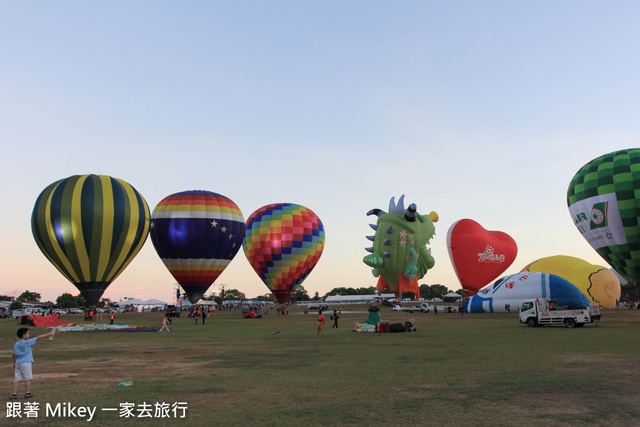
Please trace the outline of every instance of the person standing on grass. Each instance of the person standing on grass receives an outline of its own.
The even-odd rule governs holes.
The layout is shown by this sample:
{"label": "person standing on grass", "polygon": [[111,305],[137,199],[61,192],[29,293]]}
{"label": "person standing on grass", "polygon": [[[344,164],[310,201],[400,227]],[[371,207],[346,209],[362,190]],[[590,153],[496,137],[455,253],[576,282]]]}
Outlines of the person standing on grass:
{"label": "person standing on grass", "polygon": [[160,332],[165,331],[170,332],[170,330],[167,325],[168,321],[168,318],[165,316],[163,319],[162,324],[162,328],[157,332]]}
{"label": "person standing on grass", "polygon": [[338,328],[338,322],[339,316],[337,310],[338,309],[335,309],[333,315],[334,325],[333,323],[332,328]]}
{"label": "person standing on grass", "polygon": [[323,328],[325,317],[322,313],[322,312],[321,308],[318,313],[318,326],[317,333],[316,337],[322,337],[323,332]]}
{"label": "person standing on grass", "polygon": [[49,333],[40,335],[34,338],[29,338],[29,328],[19,328],[16,335],[21,339],[14,345],[13,354],[15,377],[12,394],[10,400],[16,400],[18,387],[19,382],[24,382],[26,389],[25,399],[29,399],[33,397],[30,391],[30,382],[33,378],[32,371],[32,365],[34,361],[31,348],[39,338],[50,337],[51,341],[56,330],[53,330]]}
{"label": "person standing on grass", "polygon": [[202,325],[206,324],[205,323],[205,321],[207,317],[207,310],[205,309],[203,309],[202,314]]}
{"label": "person standing on grass", "polygon": [[114,323],[115,315],[114,311],[111,311],[110,314],[110,324],[113,325]]}

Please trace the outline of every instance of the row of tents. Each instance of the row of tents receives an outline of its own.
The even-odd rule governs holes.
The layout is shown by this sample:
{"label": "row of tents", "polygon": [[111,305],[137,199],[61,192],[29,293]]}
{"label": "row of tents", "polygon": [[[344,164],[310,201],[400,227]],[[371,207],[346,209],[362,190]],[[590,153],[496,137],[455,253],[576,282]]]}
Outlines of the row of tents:
{"label": "row of tents", "polygon": [[[132,306],[159,306],[163,308],[167,306],[167,302],[156,299],[143,300],[132,298],[134,299],[130,299],[122,300],[115,304],[115,305],[119,307]],[[205,305],[209,306],[216,305],[215,301],[201,300],[194,305]],[[180,306],[187,307],[192,305],[190,301],[186,300],[183,300],[180,302]]]}
{"label": "row of tents", "polygon": [[136,306],[140,305],[147,306],[165,306],[169,303],[156,299],[142,300],[133,298],[135,299],[130,299],[122,300],[115,304],[120,307],[123,307],[129,305]]}

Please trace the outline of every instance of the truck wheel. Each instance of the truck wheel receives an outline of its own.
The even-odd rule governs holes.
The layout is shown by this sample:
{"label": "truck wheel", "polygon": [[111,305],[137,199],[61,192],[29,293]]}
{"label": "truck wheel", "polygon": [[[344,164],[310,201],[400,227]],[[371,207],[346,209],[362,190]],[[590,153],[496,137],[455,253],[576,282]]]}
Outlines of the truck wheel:
{"label": "truck wheel", "polygon": [[535,318],[528,318],[526,324],[527,322],[528,327],[535,327],[537,326],[537,322]]}
{"label": "truck wheel", "polygon": [[574,328],[576,326],[576,322],[575,321],[573,318],[566,318],[564,322],[566,326],[566,327],[570,328]]}

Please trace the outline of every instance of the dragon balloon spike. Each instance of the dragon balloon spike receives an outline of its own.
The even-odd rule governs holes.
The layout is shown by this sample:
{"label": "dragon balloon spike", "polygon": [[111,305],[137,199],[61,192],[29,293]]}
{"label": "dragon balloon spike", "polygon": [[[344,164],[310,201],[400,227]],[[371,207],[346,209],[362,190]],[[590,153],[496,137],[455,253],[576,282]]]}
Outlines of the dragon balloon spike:
{"label": "dragon balloon spike", "polygon": [[391,290],[397,298],[401,299],[403,293],[413,292],[416,298],[420,296],[418,282],[435,264],[435,260],[431,255],[427,245],[436,233],[434,223],[438,221],[438,216],[435,211],[427,215],[420,215],[415,204],[410,204],[405,210],[403,194],[396,205],[394,196],[390,199],[388,213],[378,209],[371,209],[366,215],[374,215],[378,217],[376,224],[370,224],[371,228],[375,231],[375,235],[366,237],[373,242],[373,246],[365,249],[371,253],[363,258],[363,262],[373,268],[373,274],[378,280],[376,292],[379,294],[386,289]]}

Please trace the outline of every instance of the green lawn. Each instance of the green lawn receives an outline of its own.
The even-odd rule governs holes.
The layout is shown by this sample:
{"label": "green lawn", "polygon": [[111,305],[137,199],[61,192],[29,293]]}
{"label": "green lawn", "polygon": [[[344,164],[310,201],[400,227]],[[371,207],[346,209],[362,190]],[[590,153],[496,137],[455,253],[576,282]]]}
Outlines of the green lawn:
{"label": "green lawn", "polygon": [[[553,326],[532,329],[520,324],[516,314],[467,314],[462,322],[455,313],[395,313],[383,307],[382,318],[393,323],[415,317],[417,332],[382,334],[352,332],[357,321],[365,321],[369,314],[343,311],[339,329],[332,329],[328,315],[324,338],[315,338],[317,316],[293,307],[287,317],[270,312],[262,319],[243,319],[240,312],[218,312],[209,317],[205,326],[183,317],[175,320],[172,333],[69,332],[57,334],[53,343],[43,340],[34,347],[34,374],[67,373],[75,376],[33,379],[32,390],[40,407],[38,419],[1,418],[9,425],[86,425],[86,419],[45,416],[45,406],[61,403],[98,408],[90,425],[114,425],[121,423],[155,425],[525,425],[640,425],[640,403],[637,383],[640,378],[640,310],[604,311],[602,322],[575,329]],[[0,321],[0,342],[5,362],[2,369],[7,401],[13,380],[11,352],[18,326],[12,319]],[[145,413],[146,406],[175,405],[186,407],[186,418],[161,418],[152,411],[150,418],[124,418],[102,408],[118,408],[130,402],[137,416]],[[115,323],[161,326],[161,314],[119,314]],[[133,381],[132,387],[117,387],[120,381]],[[81,315],[62,317],[81,323]],[[32,337],[46,331],[31,327]],[[366,311],[366,306],[353,306],[353,310]]]}

